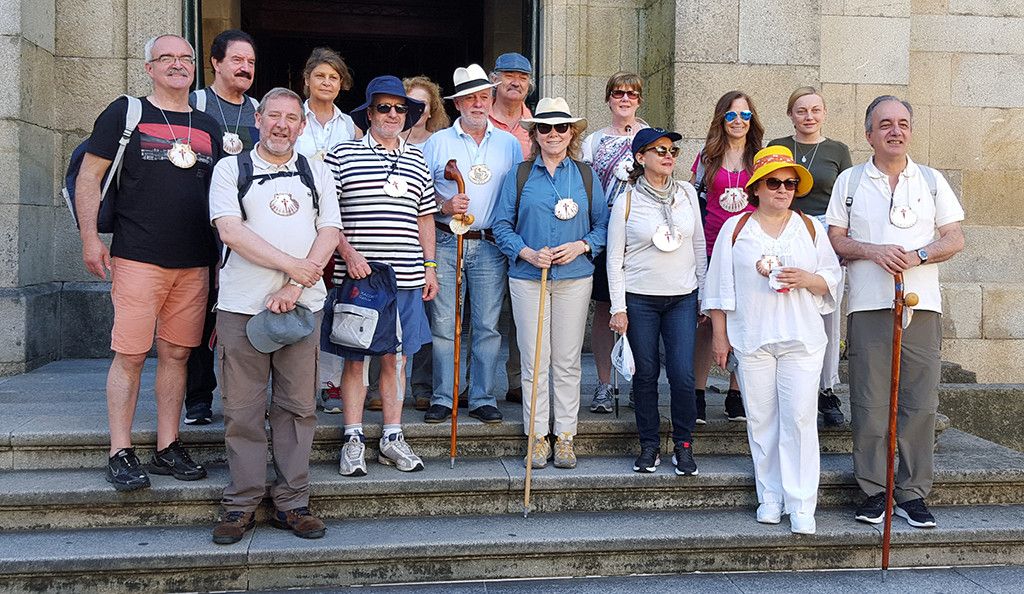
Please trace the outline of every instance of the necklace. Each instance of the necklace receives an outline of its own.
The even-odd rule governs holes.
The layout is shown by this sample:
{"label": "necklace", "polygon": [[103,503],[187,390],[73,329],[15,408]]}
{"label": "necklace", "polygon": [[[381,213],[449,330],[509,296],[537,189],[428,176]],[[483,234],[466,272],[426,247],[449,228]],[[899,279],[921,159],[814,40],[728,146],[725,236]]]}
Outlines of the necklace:
{"label": "necklace", "polygon": [[381,155],[375,146],[371,148],[369,142],[371,137],[368,133],[364,139],[364,144],[369,147],[377,159],[385,173],[386,179],[383,189],[384,193],[389,196],[395,198],[401,197],[405,195],[409,189],[408,182],[396,173],[397,168],[403,154],[401,143],[394,161],[392,162],[390,157]]}
{"label": "necklace", "polygon": [[[810,156],[810,162],[808,162],[808,156],[806,152],[801,158],[800,156],[800,162],[807,165],[808,170],[813,163],[817,151],[820,145],[825,139],[823,137],[819,142],[815,143],[813,151],[811,151]],[[795,134],[793,137],[793,150],[794,156],[798,156],[797,149],[797,142]]]}
{"label": "necklace", "polygon": [[492,173],[486,162],[486,156],[489,143],[490,135],[485,132],[484,138],[478,146],[471,136],[470,138],[473,142],[467,141],[468,134],[463,133],[460,137],[471,159],[472,164],[469,171],[468,176],[471,182],[478,185],[482,185],[488,183],[492,178]]}
{"label": "necklace", "polygon": [[[326,155],[327,149],[327,143],[330,137],[332,127],[335,121],[333,117],[329,118],[326,124],[321,125],[318,118],[313,111],[313,118],[307,118],[314,121],[307,121],[307,127],[313,140],[315,149],[314,158],[318,160],[323,161]],[[317,127],[324,132],[321,138],[317,132]]]}
{"label": "necklace", "polygon": [[176,136],[173,127],[171,126],[164,110],[159,106],[154,105],[161,113],[170,133],[169,139],[172,144],[166,153],[169,161],[175,166],[184,169],[192,168],[197,163],[197,157],[191,146],[191,108],[188,112],[188,135],[184,143],[180,142]]}
{"label": "necklace", "polygon": [[225,101],[213,90],[225,130],[222,140],[222,147],[225,152],[231,155],[237,155],[242,151],[243,145],[237,132],[240,126],[240,121],[245,99],[243,94],[243,104],[238,106],[238,113],[235,126],[232,132],[227,131],[228,126],[221,102]]}
{"label": "necklace", "polygon": [[[293,215],[299,211],[300,205],[290,192],[283,192],[279,191],[278,182],[278,178],[272,175],[271,182],[274,191],[271,199],[268,205],[272,212],[280,216],[286,217]],[[271,171],[276,170],[275,173],[288,171],[288,166],[285,164],[278,166],[271,165]]]}
{"label": "necklace", "polygon": [[549,174],[548,180],[553,189],[557,200],[553,210],[556,217],[560,220],[569,220],[573,218],[578,214],[579,208],[575,201],[570,196],[562,197],[552,177]]}
{"label": "necklace", "polygon": [[742,171],[737,171],[735,182],[732,178],[732,172],[727,167],[723,167],[727,177],[727,187],[724,189],[719,198],[719,204],[724,211],[731,213],[736,213],[741,211],[747,206],[748,202],[747,196],[743,188],[737,187],[741,179]]}

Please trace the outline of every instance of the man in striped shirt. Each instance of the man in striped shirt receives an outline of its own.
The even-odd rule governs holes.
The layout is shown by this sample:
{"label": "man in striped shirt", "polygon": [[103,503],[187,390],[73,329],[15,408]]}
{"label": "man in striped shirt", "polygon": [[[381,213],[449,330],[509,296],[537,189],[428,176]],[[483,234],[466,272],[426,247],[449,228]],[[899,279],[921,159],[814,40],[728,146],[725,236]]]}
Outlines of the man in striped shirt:
{"label": "man in striped shirt", "polygon": [[[423,303],[434,298],[438,288],[434,261],[435,241],[433,214],[437,211],[432,178],[419,149],[405,143],[399,134],[413,126],[425,108],[422,102],[407,97],[400,79],[383,75],[371,81],[366,92],[366,102],[350,114],[356,125],[368,133],[360,140],[341,143],[333,148],[324,161],[332,168],[336,182],[344,231],[338,249],[341,259],[336,259],[335,282],[339,285],[346,275],[359,279],[370,274],[369,261],[386,263],[394,269],[398,287],[398,304],[402,335],[402,359],[399,366],[394,354],[382,356],[380,382],[383,405],[383,430],[378,461],[405,471],[422,470],[423,463],[404,440],[401,428],[405,360],[432,339]],[[346,476],[366,475],[365,442],[362,427],[362,412],[367,390],[363,382],[363,358],[346,360],[342,377],[342,391],[345,437],[340,456],[339,472]]]}

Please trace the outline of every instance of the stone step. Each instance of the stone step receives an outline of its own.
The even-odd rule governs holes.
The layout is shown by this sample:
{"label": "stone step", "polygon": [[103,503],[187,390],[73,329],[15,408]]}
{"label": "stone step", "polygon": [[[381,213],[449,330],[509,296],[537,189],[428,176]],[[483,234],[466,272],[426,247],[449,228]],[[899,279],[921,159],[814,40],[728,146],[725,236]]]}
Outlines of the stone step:
{"label": "stone step", "polygon": [[[325,538],[307,541],[261,524],[234,546],[212,545],[208,525],[84,530],[6,532],[0,542],[0,582],[10,591],[57,592],[220,591],[540,577],[736,571],[771,571],[878,567],[882,527],[855,522],[849,510],[818,511],[816,536],[791,535],[787,520],[775,526],[756,524],[752,509],[549,513],[448,517],[422,517],[329,521]],[[1024,505],[934,507],[939,529],[916,530],[897,518],[893,526],[891,567],[1018,564],[1024,553]]]}
{"label": "stone step", "polygon": [[[151,489],[127,493],[114,492],[99,469],[9,472],[0,488],[0,530],[56,529],[212,523],[218,515],[222,490],[228,481],[226,466],[211,466],[209,479],[188,483],[153,474]],[[525,470],[520,457],[458,459],[452,470],[447,459],[427,459],[423,472],[403,473],[369,460],[367,477],[340,477],[335,463],[322,463],[311,466],[312,507],[318,515],[330,519],[365,517],[487,515],[521,512]],[[535,510],[546,512],[641,510],[677,510],[699,508],[731,508],[756,505],[752,463],[748,455],[705,455],[697,451],[698,477],[676,477],[671,464],[671,452],[664,453],[661,468],[651,475],[631,472],[633,457],[580,457],[577,469],[565,470],[549,467],[533,473],[532,502]],[[1024,504],[1024,454],[955,430],[945,431],[938,441],[935,486],[929,502],[940,505],[987,504]],[[855,506],[862,496],[853,479],[852,460],[848,454],[822,454],[819,506]]]}

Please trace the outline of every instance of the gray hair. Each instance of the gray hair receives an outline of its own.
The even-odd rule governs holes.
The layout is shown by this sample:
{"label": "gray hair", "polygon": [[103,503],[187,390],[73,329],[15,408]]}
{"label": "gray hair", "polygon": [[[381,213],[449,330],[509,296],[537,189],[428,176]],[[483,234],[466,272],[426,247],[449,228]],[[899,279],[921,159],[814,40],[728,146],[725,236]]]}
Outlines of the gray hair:
{"label": "gray hair", "polygon": [[[501,74],[505,71],[492,71],[489,75],[490,83],[499,83],[501,79]],[[528,80],[528,88],[526,94],[528,96],[533,92],[536,86],[533,75],[531,74],[527,74]],[[496,87],[494,87],[491,93],[496,95]]]}
{"label": "gray hair", "polygon": [[195,56],[195,50],[191,43],[185,38],[175,34],[163,34],[151,38],[144,44],[144,59],[146,63],[150,62],[155,58],[152,54],[156,42],[163,38],[170,37],[181,39],[183,41],[189,46],[193,59]]}
{"label": "gray hair", "polygon": [[276,87],[265,93],[256,110],[262,117],[265,113],[266,107],[269,101],[280,97],[291,98],[299,105],[301,121],[305,121],[306,116],[302,98],[296,93],[288,88],[280,87]]}
{"label": "gray hair", "polygon": [[865,117],[865,130],[868,134],[872,132],[872,119],[873,111],[881,104],[885,102],[892,101],[902,104],[907,110],[910,116],[911,125],[913,121],[913,109],[909,101],[901,99],[893,95],[882,95],[874,99],[869,105],[866,110]]}

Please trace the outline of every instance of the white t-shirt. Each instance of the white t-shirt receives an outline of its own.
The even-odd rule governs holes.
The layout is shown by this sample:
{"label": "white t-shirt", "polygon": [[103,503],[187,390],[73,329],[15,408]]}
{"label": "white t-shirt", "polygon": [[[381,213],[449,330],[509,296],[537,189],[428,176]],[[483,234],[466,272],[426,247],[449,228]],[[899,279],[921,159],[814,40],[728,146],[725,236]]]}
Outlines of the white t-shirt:
{"label": "white t-shirt", "polygon": [[[765,234],[755,218],[751,217],[740,231],[736,243],[732,244],[733,233],[742,213],[732,217],[723,224],[713,249],[701,306],[703,311],[721,310],[726,313],[728,338],[732,347],[742,354],[750,354],[765,345],[794,341],[804,344],[809,352],[824,347],[827,341],[822,316],[836,310],[836,287],[841,280],[840,266],[824,229],[816,219],[811,219],[816,232],[814,241],[799,214],[791,213],[789,220],[777,239]],[[755,263],[768,252],[780,255],[785,266],[797,267],[820,275],[829,287],[825,296],[816,296],[806,289],[795,289],[782,294],[769,287],[769,280],[756,270]]]}
{"label": "white t-shirt", "polygon": [[[246,217],[244,225],[276,248],[296,258],[306,258],[316,238],[318,230],[325,227],[342,228],[334,180],[329,168],[314,159],[309,161],[319,197],[319,216],[313,207],[312,194],[297,175],[253,183],[243,199]],[[217,309],[229,312],[254,315],[264,310],[267,298],[288,283],[289,276],[284,272],[263,267],[250,262],[237,252],[231,252],[221,272]],[[242,217],[237,196],[238,157],[232,156],[220,160],[215,167],[210,188],[210,222],[226,216]],[[303,290],[297,302],[315,312],[322,309],[327,293],[322,278],[312,287]],[[297,170],[295,152],[289,161],[281,166],[273,165],[262,159],[254,148],[250,153],[255,175]],[[284,194],[290,194],[292,200],[282,199]]]}
{"label": "white t-shirt", "polygon": [[295,151],[311,159],[322,149],[323,155],[336,145],[342,142],[354,140],[356,135],[355,126],[351,117],[344,113],[335,105],[334,114],[325,126],[321,126],[314,113],[309,107],[308,99],[303,106],[306,116],[306,125],[301,136],[296,140]]}
{"label": "white t-shirt", "polygon": [[[948,183],[939,172],[935,172],[937,194],[934,201],[926,180],[919,167],[908,157],[906,167],[900,175],[894,192],[890,192],[888,176],[875,167],[872,160],[865,163],[858,187],[847,190],[852,168],[841,173],[835,182],[826,215],[828,225],[847,229],[850,238],[863,243],[900,245],[904,250],[918,250],[935,240],[937,227],[964,220],[964,211]],[[849,262],[847,268],[849,279],[849,312],[891,309],[894,297],[894,281],[892,276],[871,260],[863,259]],[[905,292],[915,292],[921,300],[914,309],[941,312],[940,284],[937,264],[926,264],[911,268],[903,273]],[[908,205],[917,215],[917,224],[907,229],[900,229],[888,221],[891,205]],[[849,214],[846,205],[847,195],[854,196]]]}

